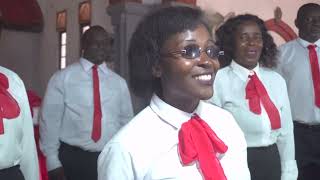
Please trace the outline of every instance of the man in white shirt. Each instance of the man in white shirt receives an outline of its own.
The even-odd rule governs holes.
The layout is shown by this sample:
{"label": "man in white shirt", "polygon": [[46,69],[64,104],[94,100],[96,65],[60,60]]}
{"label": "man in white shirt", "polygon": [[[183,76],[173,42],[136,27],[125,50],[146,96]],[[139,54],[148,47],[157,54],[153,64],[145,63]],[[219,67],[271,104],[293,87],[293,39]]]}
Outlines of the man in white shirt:
{"label": "man in white shirt", "polygon": [[40,146],[46,156],[49,175],[51,180],[61,180],[64,176],[69,180],[93,180],[97,179],[97,159],[100,152],[111,137],[117,131],[132,118],[133,114],[130,95],[125,80],[109,69],[104,61],[108,58],[111,48],[111,39],[109,34],[100,26],[94,26],[85,32],[81,40],[82,46],[82,56],[79,61],[70,65],[65,69],[57,72],[53,75],[49,82],[42,106],[40,117]]}
{"label": "man in white shirt", "polygon": [[298,180],[320,179],[320,145],[319,141],[320,133],[320,75],[319,71],[320,45],[320,4],[308,3],[299,8],[295,22],[296,26],[299,30],[299,38],[291,41],[285,44],[280,47],[281,56],[279,65],[278,66],[278,71],[286,80],[294,124],[296,156],[299,172]]}
{"label": "man in white shirt", "polygon": [[[32,120],[28,101],[24,84],[17,74],[5,68],[0,66],[0,143],[0,180],[39,180],[38,160],[34,138]],[[0,35],[2,25],[0,21]]]}

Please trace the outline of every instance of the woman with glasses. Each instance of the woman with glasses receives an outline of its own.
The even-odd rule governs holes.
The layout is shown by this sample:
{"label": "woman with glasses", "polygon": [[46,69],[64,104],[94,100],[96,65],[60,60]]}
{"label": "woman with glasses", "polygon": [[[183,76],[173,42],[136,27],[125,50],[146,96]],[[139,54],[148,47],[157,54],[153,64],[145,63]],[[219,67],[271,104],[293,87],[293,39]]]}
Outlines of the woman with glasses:
{"label": "woman with glasses", "polygon": [[132,37],[129,52],[129,56],[131,72],[131,84],[134,92],[141,95],[143,90],[151,87],[153,94],[149,105],[136,116],[110,140],[99,157],[98,164],[98,172],[99,180],[144,180],[159,179],[226,180],[245,180],[250,179],[246,158],[246,145],[244,137],[240,129],[230,113],[203,101],[208,99],[213,95],[212,87],[214,78],[219,66],[218,58],[219,50],[213,41],[208,27],[201,11],[188,7],[170,7],[159,10],[147,16],[138,26]]}
{"label": "woman with glasses", "polygon": [[293,128],[291,113],[287,92],[286,84],[283,78],[272,69],[276,66],[277,56],[277,51],[276,46],[272,38],[268,33],[263,21],[256,16],[247,14],[245,15],[240,15],[230,19],[216,31],[217,43],[224,52],[224,56],[219,59],[223,67],[217,74],[214,84],[214,93],[213,97],[210,101],[232,113],[234,117],[243,131],[248,145],[248,164],[252,180],[293,180],[297,178],[297,169],[295,159]]}

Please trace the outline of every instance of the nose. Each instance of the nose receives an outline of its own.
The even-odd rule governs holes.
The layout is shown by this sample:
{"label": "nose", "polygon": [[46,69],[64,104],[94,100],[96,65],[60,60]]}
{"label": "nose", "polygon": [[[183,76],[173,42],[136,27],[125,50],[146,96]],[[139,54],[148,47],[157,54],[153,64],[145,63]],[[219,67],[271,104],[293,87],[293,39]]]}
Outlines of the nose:
{"label": "nose", "polygon": [[212,59],[209,57],[208,56],[205,52],[201,52],[200,57],[198,58],[200,58],[198,62],[198,66],[205,68],[209,68],[213,67],[213,66],[215,62],[219,63],[218,59]]}
{"label": "nose", "polygon": [[258,44],[258,40],[254,38],[249,38],[248,41],[249,46],[250,45],[254,45]]}
{"label": "nose", "polygon": [[316,17],[312,18],[312,23],[315,25],[320,25],[320,16],[318,17]]}

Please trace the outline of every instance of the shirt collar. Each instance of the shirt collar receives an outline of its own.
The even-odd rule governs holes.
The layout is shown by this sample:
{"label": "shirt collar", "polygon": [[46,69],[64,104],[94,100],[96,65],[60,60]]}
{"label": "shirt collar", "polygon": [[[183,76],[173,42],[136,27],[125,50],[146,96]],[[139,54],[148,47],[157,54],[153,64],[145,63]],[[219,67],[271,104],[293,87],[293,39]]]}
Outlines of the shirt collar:
{"label": "shirt collar", "polygon": [[201,118],[201,116],[203,109],[204,102],[200,100],[200,101],[197,107],[193,113],[188,113],[180,110],[168,104],[161,99],[155,94],[151,97],[150,107],[158,116],[169,124],[177,129],[180,129],[181,125],[185,122],[191,119],[192,115],[195,113],[197,113]]}
{"label": "shirt collar", "polygon": [[260,68],[258,63],[257,65],[254,69],[250,70],[249,70],[246,68],[240,65],[236,62],[233,59],[230,65],[230,66],[235,74],[242,80],[245,82],[248,80],[248,76],[251,75],[252,75],[253,71],[256,73],[259,78],[260,78]]}
{"label": "shirt collar", "polygon": [[[91,70],[94,65],[93,63],[92,63],[88,60],[82,57],[80,59],[80,63],[85,71],[87,72],[91,71]],[[99,68],[103,73],[107,74],[107,67],[105,62],[104,62],[98,66],[98,70]]]}
{"label": "shirt collar", "polygon": [[304,47],[307,48],[308,45],[313,44],[317,45],[317,48],[320,48],[320,39],[318,39],[315,43],[311,43],[301,38],[298,38],[297,40],[299,44],[300,44]]}

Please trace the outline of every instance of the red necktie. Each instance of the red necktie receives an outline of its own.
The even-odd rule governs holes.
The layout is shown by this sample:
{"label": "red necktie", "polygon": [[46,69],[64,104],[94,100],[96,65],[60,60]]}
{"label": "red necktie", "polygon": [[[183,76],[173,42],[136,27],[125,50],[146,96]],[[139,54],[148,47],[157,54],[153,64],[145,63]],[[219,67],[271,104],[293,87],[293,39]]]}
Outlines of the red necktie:
{"label": "red necktie", "polygon": [[219,153],[221,154],[226,152],[228,148],[218,137],[208,125],[205,121],[200,118],[196,113],[190,120],[182,124],[181,128],[179,132],[179,140],[178,149],[181,161],[183,165],[187,165],[198,160],[200,168],[205,180],[226,180],[226,177],[219,161],[216,155]]}
{"label": "red necktie", "polygon": [[320,75],[319,64],[317,55],[316,50],[316,45],[310,45],[308,46],[309,52],[309,56],[311,68],[312,74],[313,83],[314,89],[315,101],[315,105],[320,108]]}
{"label": "red necktie", "polygon": [[93,125],[92,134],[91,136],[93,141],[97,142],[100,139],[101,135],[101,119],[102,117],[101,106],[100,98],[99,83],[98,69],[98,65],[94,65],[92,69],[93,79],[93,84],[94,108],[94,112]]}
{"label": "red necktie", "polygon": [[250,111],[256,114],[261,114],[261,110],[260,103],[261,102],[265,109],[270,120],[272,130],[273,129],[277,129],[281,128],[280,116],[278,110],[271,100],[264,86],[256,74],[255,72],[254,74],[249,76],[250,79],[246,87],[246,97],[249,101],[249,107]]}
{"label": "red necktie", "polygon": [[3,118],[9,119],[13,119],[19,116],[20,112],[20,109],[18,104],[16,101],[7,90],[9,88],[9,84],[8,79],[4,74],[0,73],[0,135],[3,134],[4,134],[4,129]]}

